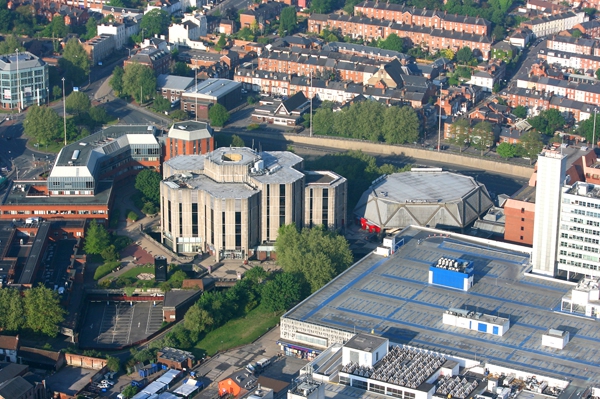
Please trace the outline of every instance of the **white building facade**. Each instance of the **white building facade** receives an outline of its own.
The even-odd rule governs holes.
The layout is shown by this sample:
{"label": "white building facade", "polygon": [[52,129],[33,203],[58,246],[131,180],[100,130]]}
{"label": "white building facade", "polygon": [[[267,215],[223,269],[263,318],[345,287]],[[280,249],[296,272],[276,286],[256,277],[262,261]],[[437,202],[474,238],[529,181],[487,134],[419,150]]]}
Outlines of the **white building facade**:
{"label": "white building facade", "polygon": [[535,211],[534,225],[532,258],[533,272],[552,276],[556,276],[556,249],[558,245],[558,236],[560,213],[560,195],[565,176],[566,164],[566,157],[557,151],[546,151],[538,156],[537,181]]}
{"label": "white building facade", "polygon": [[48,85],[49,81],[48,68],[46,63],[34,55],[28,52],[19,52],[0,56],[0,82],[1,100],[2,108],[9,109],[23,109],[31,105],[43,105],[46,101],[48,97]]}
{"label": "white building facade", "polygon": [[559,245],[557,249],[558,265],[559,270],[591,276],[600,277],[600,186],[582,182],[578,182],[571,186],[565,186],[562,191]]}

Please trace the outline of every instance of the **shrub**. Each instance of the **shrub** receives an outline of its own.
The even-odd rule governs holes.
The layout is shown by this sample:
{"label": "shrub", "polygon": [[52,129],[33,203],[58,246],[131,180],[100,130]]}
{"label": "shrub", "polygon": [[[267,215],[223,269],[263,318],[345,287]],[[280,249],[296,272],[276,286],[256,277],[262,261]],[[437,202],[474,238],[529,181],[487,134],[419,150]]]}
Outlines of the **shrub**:
{"label": "shrub", "polygon": [[255,123],[254,123],[247,125],[247,130],[256,130],[260,128],[260,125]]}
{"label": "shrub", "polygon": [[94,280],[98,280],[114,271],[115,269],[121,265],[121,263],[117,261],[113,261],[115,262],[107,262],[96,269],[94,276]]}
{"label": "shrub", "polygon": [[138,220],[139,217],[136,212],[132,211],[130,211],[127,216],[128,219],[134,222]]}

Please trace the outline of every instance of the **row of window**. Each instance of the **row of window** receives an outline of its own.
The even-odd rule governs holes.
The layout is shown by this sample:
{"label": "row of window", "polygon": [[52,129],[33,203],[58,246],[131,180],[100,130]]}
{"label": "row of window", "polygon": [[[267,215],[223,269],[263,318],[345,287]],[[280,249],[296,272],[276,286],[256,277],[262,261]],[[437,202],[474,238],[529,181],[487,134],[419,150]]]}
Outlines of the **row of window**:
{"label": "row of window", "polygon": [[580,267],[591,270],[598,270],[598,265],[591,264],[583,262],[576,261],[563,259],[564,258],[560,258],[558,263],[573,266]]}
{"label": "row of window", "polygon": [[599,244],[600,240],[592,238],[575,235],[571,235],[567,233],[561,233],[561,238],[566,238],[574,240],[582,241],[583,242],[595,244]]}
{"label": "row of window", "polygon": [[339,379],[340,384],[346,385],[361,389],[367,390],[373,392],[390,396],[401,399],[415,399],[416,395],[414,393],[397,388],[387,387],[386,386],[351,378],[347,376],[340,376]]}
{"label": "row of window", "polygon": [[563,224],[562,226],[561,224],[561,230],[565,230],[574,231],[585,233],[587,234],[600,236],[600,231],[598,230],[591,229],[580,227],[575,226],[571,226]]}
{"label": "row of window", "polygon": [[82,214],[104,214],[107,212],[104,210],[64,210],[60,211],[54,210],[44,211],[46,210],[32,210],[34,211],[26,210],[6,210],[2,212],[5,215],[28,215],[32,214],[39,215],[44,215],[46,214],[51,215]]}

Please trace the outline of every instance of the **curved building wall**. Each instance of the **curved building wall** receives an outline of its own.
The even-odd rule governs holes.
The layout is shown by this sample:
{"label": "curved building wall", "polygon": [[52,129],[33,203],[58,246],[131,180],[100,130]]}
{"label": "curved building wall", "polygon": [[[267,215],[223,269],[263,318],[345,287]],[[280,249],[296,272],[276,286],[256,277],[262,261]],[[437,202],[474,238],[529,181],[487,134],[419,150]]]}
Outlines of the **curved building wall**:
{"label": "curved building wall", "polygon": [[203,251],[220,254],[219,258],[226,258],[232,252],[247,254],[249,249],[259,244],[259,203],[260,193],[256,192],[244,198],[225,198],[221,196],[212,194],[199,188],[191,189],[173,188],[161,183],[161,204],[162,208],[161,221],[163,228],[163,243],[170,248],[179,253],[193,253]]}

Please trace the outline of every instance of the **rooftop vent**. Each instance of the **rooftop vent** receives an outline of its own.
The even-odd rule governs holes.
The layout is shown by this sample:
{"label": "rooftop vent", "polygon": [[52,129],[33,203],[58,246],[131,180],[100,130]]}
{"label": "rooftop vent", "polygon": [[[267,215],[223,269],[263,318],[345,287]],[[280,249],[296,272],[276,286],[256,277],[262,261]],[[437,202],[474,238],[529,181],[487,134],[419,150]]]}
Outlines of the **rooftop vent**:
{"label": "rooftop vent", "polygon": [[182,130],[186,130],[187,128],[187,126],[185,125],[179,125],[178,128]]}

